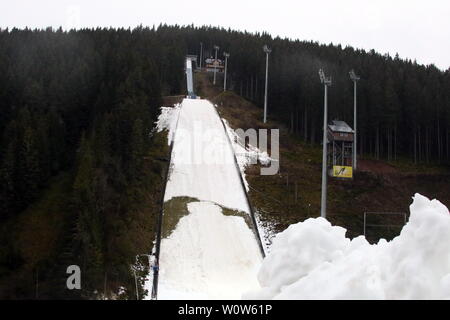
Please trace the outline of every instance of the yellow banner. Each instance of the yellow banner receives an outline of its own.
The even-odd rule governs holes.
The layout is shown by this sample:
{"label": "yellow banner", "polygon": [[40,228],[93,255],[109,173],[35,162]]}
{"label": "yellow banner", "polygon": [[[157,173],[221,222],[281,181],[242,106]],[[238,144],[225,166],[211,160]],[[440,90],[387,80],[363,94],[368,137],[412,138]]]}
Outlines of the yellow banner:
{"label": "yellow banner", "polygon": [[350,166],[333,166],[333,177],[344,178],[352,178],[353,173],[352,171],[352,167]]}

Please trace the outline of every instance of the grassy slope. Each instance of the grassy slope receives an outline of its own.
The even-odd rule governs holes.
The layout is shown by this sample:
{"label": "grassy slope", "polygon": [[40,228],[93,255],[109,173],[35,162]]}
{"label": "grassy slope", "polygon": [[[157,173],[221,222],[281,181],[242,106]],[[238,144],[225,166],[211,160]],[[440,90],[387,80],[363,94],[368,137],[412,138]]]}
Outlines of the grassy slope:
{"label": "grassy slope", "polygon": [[[219,87],[214,88],[209,81],[209,76],[205,74],[196,74],[197,92],[217,104],[221,115],[228,120],[232,128],[280,128],[280,174],[273,176],[260,176],[258,166],[252,166],[246,170],[247,178],[251,188],[250,195],[252,203],[262,214],[262,220],[274,223],[277,231],[283,230],[290,224],[320,215],[321,179],[321,160],[322,151],[320,145],[311,146],[289,132],[281,123],[269,119],[267,124],[262,123],[262,111],[253,104],[232,92],[222,93]],[[329,178],[328,191],[328,219],[334,224],[348,228],[348,236],[354,237],[363,233],[363,212],[368,211],[380,211],[409,212],[409,204],[414,193],[418,192],[431,198],[436,198],[450,207],[450,170],[442,166],[416,166],[408,160],[401,160],[390,163],[379,161],[361,159],[359,163],[364,170],[356,172],[355,179],[346,181]],[[367,231],[368,238],[376,240],[380,237],[390,238],[398,233],[399,228],[372,228]],[[382,221],[379,216],[375,216],[368,222],[378,224],[383,223],[402,224],[401,216]]]}

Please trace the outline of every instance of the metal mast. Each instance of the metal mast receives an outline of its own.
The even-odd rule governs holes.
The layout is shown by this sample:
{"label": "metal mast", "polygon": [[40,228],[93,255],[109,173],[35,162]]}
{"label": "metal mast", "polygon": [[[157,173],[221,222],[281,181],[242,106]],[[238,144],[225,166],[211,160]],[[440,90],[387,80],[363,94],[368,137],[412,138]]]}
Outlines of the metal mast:
{"label": "metal mast", "polygon": [[264,121],[262,122],[266,123],[267,117],[267,105],[268,79],[268,70],[269,54],[271,53],[271,49],[266,45],[264,45],[263,49],[266,54],[266,68],[265,87],[264,108]]}
{"label": "metal mast", "polygon": [[224,78],[224,91],[226,91],[227,85],[226,87],[227,81],[227,62],[230,55],[229,53],[224,52],[225,62],[225,69],[224,73],[225,71]]}
{"label": "metal mast", "polygon": [[327,133],[327,115],[328,109],[327,102],[328,104],[327,97],[327,88],[331,85],[332,81],[331,77],[326,77],[322,69],[320,69],[319,74],[321,83],[324,84],[324,112],[323,135],[323,148],[322,171],[322,183],[321,206],[321,217],[326,218],[326,213],[327,191]]}
{"label": "metal mast", "polygon": [[216,44],[214,47],[215,51],[215,55],[214,68],[214,76],[213,83],[215,86],[216,82],[216,75],[217,67],[216,69],[217,63],[217,52],[219,49],[219,48]]}
{"label": "metal mast", "polygon": [[202,57],[203,48],[203,44],[204,43],[200,42],[200,70],[202,67],[202,62],[203,58]]}
{"label": "metal mast", "polygon": [[357,170],[357,81],[360,80],[360,77],[356,75],[356,74],[353,69],[349,72],[350,78],[354,84],[354,133],[353,154],[353,170]]}

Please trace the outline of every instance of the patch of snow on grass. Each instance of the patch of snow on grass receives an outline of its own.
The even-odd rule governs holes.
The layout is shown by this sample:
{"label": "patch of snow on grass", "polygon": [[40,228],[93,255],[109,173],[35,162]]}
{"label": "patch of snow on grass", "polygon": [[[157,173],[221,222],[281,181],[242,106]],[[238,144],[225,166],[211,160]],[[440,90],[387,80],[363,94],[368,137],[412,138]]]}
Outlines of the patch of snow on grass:
{"label": "patch of snow on grass", "polygon": [[246,148],[243,141],[229,125],[227,120],[222,118],[226,128],[227,133],[231,141],[241,173],[247,191],[249,191],[249,186],[246,180],[245,170],[248,165],[252,164],[256,164],[258,160],[262,165],[266,165],[270,164],[271,159],[267,153],[268,152],[262,152],[255,146],[250,145]]}
{"label": "patch of snow on grass", "polygon": [[261,215],[260,213],[257,209],[255,212],[255,217],[258,228],[258,230],[264,249],[265,254],[269,254],[271,246],[274,238],[276,234],[274,224],[269,221],[261,221]]}
{"label": "patch of snow on grass", "polygon": [[156,123],[157,132],[160,132],[164,130],[168,130],[168,145],[170,145],[173,139],[175,132],[178,119],[179,113],[181,109],[181,104],[176,104],[172,107],[161,107],[161,112]]}

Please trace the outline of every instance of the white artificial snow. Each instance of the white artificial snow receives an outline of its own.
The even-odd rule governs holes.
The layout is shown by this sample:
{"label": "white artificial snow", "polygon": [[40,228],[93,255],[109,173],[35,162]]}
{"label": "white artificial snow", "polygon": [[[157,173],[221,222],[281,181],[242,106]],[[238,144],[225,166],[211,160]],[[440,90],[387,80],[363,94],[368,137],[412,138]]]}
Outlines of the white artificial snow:
{"label": "white artificial snow", "polygon": [[[173,145],[169,176],[167,183],[164,200],[167,201],[175,197],[191,197],[201,200],[188,203],[189,214],[181,218],[169,236],[161,240],[159,267],[158,299],[239,299],[244,292],[260,288],[256,276],[262,257],[254,234],[241,216],[223,215],[221,206],[250,213],[244,190],[240,180],[239,171],[235,163],[233,151],[221,121],[213,105],[206,100],[192,99],[184,99],[177,111],[163,109],[158,124],[158,128],[169,128],[169,133],[173,132]],[[151,284],[148,280],[145,287],[151,292]]]}
{"label": "white artificial snow", "polygon": [[222,210],[219,206],[210,202],[192,202],[188,204],[189,214],[180,219],[175,229],[168,238],[163,239],[161,243],[160,268],[158,299],[239,299],[244,292],[259,288],[256,276],[256,272],[262,260],[254,235],[247,225],[242,217],[223,215]]}
{"label": "white artificial snow", "polygon": [[181,104],[176,104],[172,107],[161,107],[161,112],[156,123],[157,132],[160,132],[164,130],[168,130],[168,145],[170,145],[173,139],[173,136],[175,132],[179,113],[181,108]]}
{"label": "white artificial snow", "polygon": [[389,242],[381,239],[378,244],[370,245],[362,235],[352,240],[345,238],[346,229],[332,225],[323,218],[309,219],[301,223],[295,224],[276,236],[273,242],[270,253],[264,260],[258,274],[258,279],[262,289],[244,294],[245,299],[450,299],[450,215],[448,209],[438,201],[416,194],[410,208],[410,218],[398,237]]}
{"label": "white artificial snow", "polygon": [[250,213],[244,191],[241,185],[239,174],[234,161],[233,151],[223,128],[221,121],[212,104],[208,100],[184,99],[182,105],[175,134],[171,162],[171,170],[166,189],[164,201],[167,201],[174,197],[187,196],[202,200],[214,202],[226,207]]}

